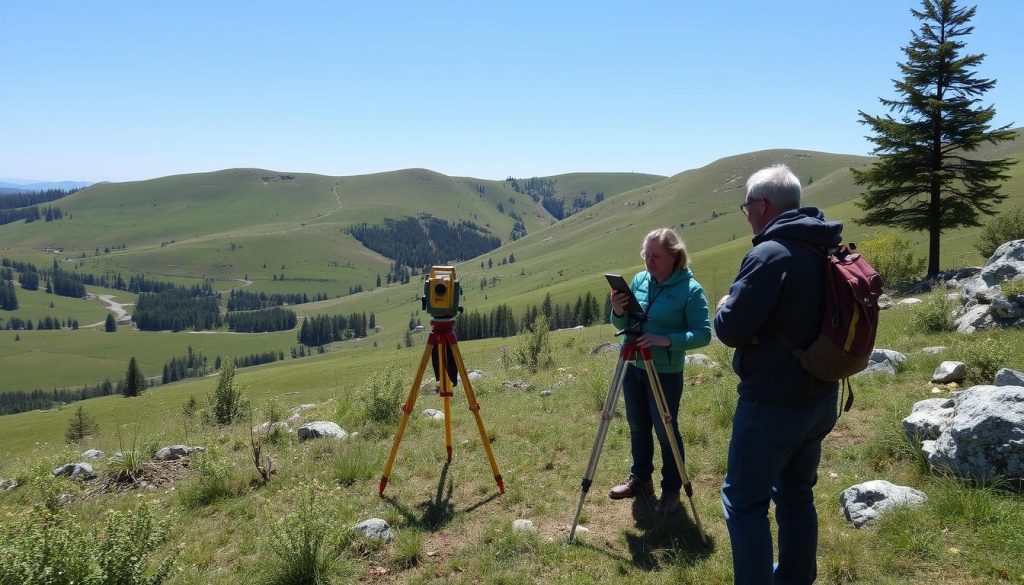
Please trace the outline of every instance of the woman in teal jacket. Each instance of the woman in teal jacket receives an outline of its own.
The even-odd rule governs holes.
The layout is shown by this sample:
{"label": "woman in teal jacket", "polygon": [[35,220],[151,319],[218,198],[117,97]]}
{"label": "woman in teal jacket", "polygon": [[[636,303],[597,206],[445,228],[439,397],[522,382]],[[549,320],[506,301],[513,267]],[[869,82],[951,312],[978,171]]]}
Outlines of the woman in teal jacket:
{"label": "woman in teal jacket", "polygon": [[[647,270],[633,277],[631,289],[648,317],[641,334],[636,340],[640,347],[649,348],[672,418],[671,428],[681,450],[683,443],[678,428],[678,412],[683,390],[683,372],[686,350],[705,346],[710,342],[711,331],[707,299],[701,286],[693,277],[688,267],[688,255],[684,244],[673,229],[661,228],[650,232],[644,239],[641,252]],[[658,438],[662,457],[662,493],[655,510],[668,514],[678,507],[682,481],[672,455],[665,429],[656,405],[642,361],[637,360],[627,366],[623,387],[626,415],[630,430],[632,462],[631,472],[623,484],[613,487],[608,496],[614,500],[653,494],[654,448],[652,429]],[[611,294],[612,308],[611,322],[619,330],[631,325],[625,310],[627,299],[613,290]]]}

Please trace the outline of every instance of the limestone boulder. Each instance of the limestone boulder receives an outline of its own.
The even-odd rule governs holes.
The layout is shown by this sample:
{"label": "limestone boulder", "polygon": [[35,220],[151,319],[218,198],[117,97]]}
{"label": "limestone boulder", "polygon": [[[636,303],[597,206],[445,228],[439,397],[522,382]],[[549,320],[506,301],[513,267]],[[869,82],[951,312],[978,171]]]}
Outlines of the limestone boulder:
{"label": "limestone boulder", "polygon": [[961,382],[964,379],[966,371],[966,364],[959,361],[942,361],[933,373],[931,381],[937,383]]}
{"label": "limestone boulder", "polygon": [[308,439],[325,438],[331,438],[344,439],[348,437],[348,433],[335,423],[330,421],[313,421],[300,426],[297,430],[298,440],[303,441]]}
{"label": "limestone boulder", "polygon": [[862,528],[876,522],[888,511],[899,506],[919,506],[927,500],[927,495],[918,490],[909,487],[896,485],[884,480],[873,480],[852,486],[843,491],[840,497],[841,508],[846,518],[857,528]]}
{"label": "limestone boulder", "polygon": [[995,478],[1024,479],[1024,386],[995,386],[981,385],[953,394],[953,415],[934,443],[934,450],[928,457],[929,463],[935,468],[950,471],[957,475],[982,480],[990,480]]}
{"label": "limestone boulder", "polygon": [[914,404],[910,415],[903,419],[903,427],[905,435],[912,441],[919,440],[933,440],[938,438],[951,419],[953,412],[954,401],[949,398],[934,398],[920,401]]}

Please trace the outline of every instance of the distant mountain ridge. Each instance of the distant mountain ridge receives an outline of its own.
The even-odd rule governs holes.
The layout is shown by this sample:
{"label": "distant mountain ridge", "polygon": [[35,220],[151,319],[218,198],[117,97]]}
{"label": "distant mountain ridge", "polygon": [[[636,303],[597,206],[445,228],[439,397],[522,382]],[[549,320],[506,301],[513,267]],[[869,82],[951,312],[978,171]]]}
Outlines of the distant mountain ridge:
{"label": "distant mountain ridge", "polygon": [[87,187],[93,184],[92,182],[74,181],[47,181],[5,178],[0,178],[0,194],[7,193],[20,193],[40,191],[44,191],[52,189],[62,189],[67,190]]}

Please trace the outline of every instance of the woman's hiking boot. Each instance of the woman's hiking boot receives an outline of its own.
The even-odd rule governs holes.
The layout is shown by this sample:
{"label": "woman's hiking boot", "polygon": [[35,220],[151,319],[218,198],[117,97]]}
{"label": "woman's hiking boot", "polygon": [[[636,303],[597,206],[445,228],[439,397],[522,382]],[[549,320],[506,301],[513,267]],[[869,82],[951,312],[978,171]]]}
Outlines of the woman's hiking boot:
{"label": "woman's hiking boot", "polygon": [[641,478],[631,473],[623,483],[612,488],[609,493],[609,497],[614,500],[632,498],[641,495],[653,495],[654,491],[653,481],[651,477]]}

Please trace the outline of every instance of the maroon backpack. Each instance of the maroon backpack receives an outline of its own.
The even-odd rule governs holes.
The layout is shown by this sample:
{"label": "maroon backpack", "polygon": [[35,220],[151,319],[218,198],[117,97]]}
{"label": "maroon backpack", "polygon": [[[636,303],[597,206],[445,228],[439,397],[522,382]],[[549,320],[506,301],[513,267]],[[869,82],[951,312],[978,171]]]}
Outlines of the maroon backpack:
{"label": "maroon backpack", "polygon": [[825,296],[821,317],[821,327],[817,339],[806,349],[796,349],[782,336],[802,365],[813,377],[825,381],[843,381],[844,389],[850,390],[843,411],[848,411],[852,405],[853,393],[847,378],[865,369],[873,349],[879,318],[878,300],[882,292],[882,282],[880,277],[863,256],[855,251],[855,244],[840,246],[827,252],[804,242],[798,243],[813,250],[825,259]]}

